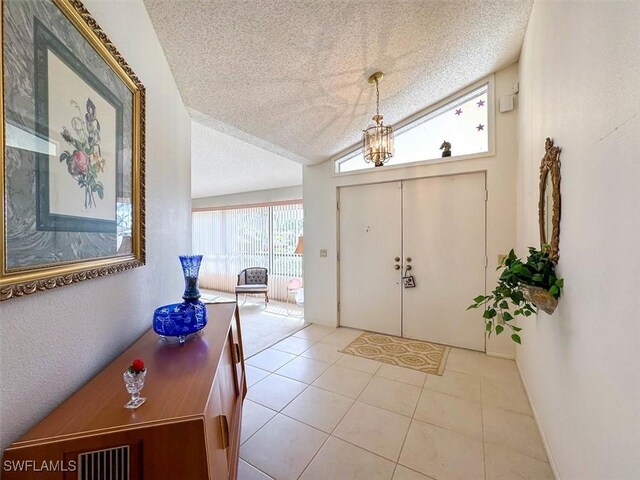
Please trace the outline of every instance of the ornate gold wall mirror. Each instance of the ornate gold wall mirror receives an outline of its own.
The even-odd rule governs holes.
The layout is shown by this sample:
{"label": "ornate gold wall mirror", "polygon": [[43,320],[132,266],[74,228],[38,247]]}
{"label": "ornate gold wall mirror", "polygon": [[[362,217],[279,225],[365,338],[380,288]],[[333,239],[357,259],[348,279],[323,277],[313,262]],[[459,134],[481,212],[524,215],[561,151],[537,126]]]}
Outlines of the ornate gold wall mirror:
{"label": "ornate gold wall mirror", "polygon": [[559,258],[559,243],[560,225],[561,205],[560,182],[560,166],[559,155],[561,150],[559,146],[554,146],[553,139],[547,138],[545,144],[545,154],[541,162],[540,171],[539,194],[539,202],[538,206],[540,237],[541,244],[550,244],[550,250],[549,254],[552,261],[556,264]]}

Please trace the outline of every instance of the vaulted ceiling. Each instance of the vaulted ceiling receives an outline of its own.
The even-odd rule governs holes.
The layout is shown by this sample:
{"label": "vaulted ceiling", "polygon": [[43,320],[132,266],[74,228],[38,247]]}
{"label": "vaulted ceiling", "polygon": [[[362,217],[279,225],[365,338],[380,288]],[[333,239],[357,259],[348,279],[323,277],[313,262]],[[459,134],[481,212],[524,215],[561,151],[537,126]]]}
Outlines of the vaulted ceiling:
{"label": "vaulted ceiling", "polygon": [[191,147],[192,163],[191,198],[196,198],[300,185],[302,184],[302,166],[279,155],[237,138],[209,125],[198,114],[192,123],[192,142]]}
{"label": "vaulted ceiling", "polygon": [[147,8],[186,105],[220,125],[228,126],[236,136],[251,142],[257,138],[260,146],[303,164],[319,163],[358,142],[375,109],[375,89],[366,82],[371,73],[381,69],[386,75],[380,85],[381,111],[387,124],[393,124],[479,79],[518,60],[533,0],[422,0],[386,1],[374,0],[145,0]]}

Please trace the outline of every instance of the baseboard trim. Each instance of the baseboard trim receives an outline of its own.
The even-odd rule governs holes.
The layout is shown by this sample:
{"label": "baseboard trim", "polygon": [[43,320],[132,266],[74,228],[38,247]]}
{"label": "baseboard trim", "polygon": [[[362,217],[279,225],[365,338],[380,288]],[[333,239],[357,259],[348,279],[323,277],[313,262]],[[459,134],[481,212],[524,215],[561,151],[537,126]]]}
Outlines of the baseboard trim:
{"label": "baseboard trim", "polygon": [[549,462],[553,475],[556,480],[563,480],[559,472],[544,431],[535,407],[533,403],[527,383],[521,369],[517,358],[515,359],[519,375],[525,390],[525,392],[532,410],[533,416],[539,431]]}
{"label": "baseboard trim", "polygon": [[515,360],[515,357],[512,355],[502,353],[486,351],[486,355],[488,356],[506,359],[513,360]]}

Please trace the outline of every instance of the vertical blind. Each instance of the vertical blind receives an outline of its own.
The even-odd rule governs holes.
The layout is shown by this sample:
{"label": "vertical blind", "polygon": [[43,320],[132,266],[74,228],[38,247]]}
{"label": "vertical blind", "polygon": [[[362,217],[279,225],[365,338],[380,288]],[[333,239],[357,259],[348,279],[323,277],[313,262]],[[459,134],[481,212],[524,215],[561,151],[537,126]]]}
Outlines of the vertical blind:
{"label": "vertical blind", "polygon": [[193,252],[204,256],[200,272],[200,287],[233,293],[239,271],[249,267],[264,267],[269,269],[269,296],[274,299],[287,301],[287,285],[290,279],[302,276],[302,256],[294,253],[299,235],[303,234],[303,210],[301,202],[251,207],[218,209],[192,212]]}

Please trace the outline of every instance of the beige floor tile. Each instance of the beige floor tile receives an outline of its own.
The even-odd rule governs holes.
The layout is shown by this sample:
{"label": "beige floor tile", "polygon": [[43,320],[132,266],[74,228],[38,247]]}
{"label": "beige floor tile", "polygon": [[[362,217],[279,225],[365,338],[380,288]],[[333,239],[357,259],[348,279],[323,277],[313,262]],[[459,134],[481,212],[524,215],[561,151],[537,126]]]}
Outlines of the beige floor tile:
{"label": "beige floor tile", "polygon": [[240,459],[238,463],[238,480],[269,480],[272,478],[262,472],[251,465]]}
{"label": "beige floor tile", "polygon": [[334,363],[346,355],[339,352],[336,346],[322,343],[317,343],[307,350],[300,355],[304,357],[329,363]]}
{"label": "beige floor tile", "polygon": [[413,420],[403,448],[400,457],[399,463],[412,469],[439,480],[484,480],[484,468],[482,442],[449,430],[415,420]]}
{"label": "beige floor tile", "polygon": [[320,325],[312,324],[301,330],[295,333],[293,336],[307,339],[313,342],[317,342],[336,330],[336,328]]}
{"label": "beige floor tile", "polygon": [[308,339],[294,336],[290,336],[274,345],[270,348],[292,354],[298,355],[306,350],[312,346],[314,342]]}
{"label": "beige floor tile", "polygon": [[554,476],[550,466],[548,463],[490,444],[485,444],[485,459],[487,480],[554,480]]}
{"label": "beige floor tile", "polygon": [[394,365],[382,364],[378,371],[377,371],[375,375],[404,383],[406,383],[420,387],[423,386],[427,377],[426,373],[411,369]]}
{"label": "beige floor tile", "polygon": [[432,477],[428,477],[425,475],[416,472],[408,468],[398,464],[394,473],[393,480],[432,480]]}
{"label": "beige floor tile", "polygon": [[351,408],[333,432],[333,436],[337,437],[384,457],[396,463],[411,420],[407,417],[373,406],[357,401]]}
{"label": "beige floor tile", "polygon": [[481,441],[483,432],[481,403],[479,402],[449,395],[434,391],[424,389],[417,406],[415,413],[414,418],[440,427],[460,433]]}
{"label": "beige floor tile", "polygon": [[282,413],[295,419],[328,433],[332,432],[344,416],[354,402],[351,398],[340,395],[323,389],[310,386],[285,408]]}
{"label": "beige floor tile", "polygon": [[483,411],[484,421],[484,438],[486,443],[491,443],[521,454],[536,458],[545,462],[548,461],[538,430],[537,426],[533,418],[529,416],[490,407],[485,407]]}
{"label": "beige floor tile", "polygon": [[416,386],[396,381],[381,377],[374,377],[365,388],[358,399],[366,403],[404,415],[411,417],[412,416],[421,393],[422,389]]}
{"label": "beige floor tile", "polygon": [[245,364],[245,372],[247,384],[248,388],[255,384],[270,374],[270,372],[261,369],[247,364]]}
{"label": "beige floor tile", "polygon": [[249,389],[246,398],[273,410],[279,411],[304,390],[307,386],[306,384],[274,374],[272,374],[261,381]]}
{"label": "beige floor tile", "polygon": [[294,359],[276,371],[277,374],[303,382],[310,384],[329,368],[332,364],[300,356]]}
{"label": "beige floor tile", "polygon": [[363,333],[361,330],[358,330],[349,328],[341,327],[322,339],[320,343],[330,344],[335,346],[339,348],[339,349],[343,349],[347,346]]}
{"label": "beige floor tile", "polygon": [[482,376],[497,379],[508,379],[520,382],[520,378],[517,366],[514,360],[488,356],[484,355],[482,362]]}
{"label": "beige floor tile", "polygon": [[285,364],[292,360],[296,356],[291,354],[270,348],[263,351],[248,359],[245,363],[250,365],[270,372],[274,372]]}
{"label": "beige floor tile", "polygon": [[328,435],[304,424],[283,415],[278,414],[246,442],[241,446],[240,453],[241,458],[265,473],[278,480],[293,480],[297,479],[326,440]]}
{"label": "beige floor tile", "polygon": [[346,368],[333,365],[324,373],[314,381],[312,385],[352,398],[356,398],[363,390],[372,377],[372,375]]}
{"label": "beige floor tile", "polygon": [[391,480],[395,467],[394,463],[334,437],[330,437],[321,449],[300,478],[304,480]]}
{"label": "beige floor tile", "polygon": [[451,348],[446,363],[446,369],[466,373],[479,375],[482,371],[482,361],[487,356],[482,353],[470,350],[455,348]]}
{"label": "beige floor tile", "polygon": [[376,361],[348,354],[346,354],[336,362],[336,365],[360,371],[371,374],[375,374],[382,364]]}
{"label": "beige floor tile", "polygon": [[245,400],[243,406],[242,419],[241,438],[240,442],[243,443],[270,420],[277,412],[249,400]]}
{"label": "beige floor tile", "polygon": [[532,416],[533,414],[530,406],[523,386],[519,378],[511,378],[507,377],[501,378],[493,378],[482,376],[482,396],[483,406],[493,407],[507,410]]}
{"label": "beige floor tile", "polygon": [[445,374],[441,376],[433,375],[429,375],[426,380],[423,388],[476,401],[481,401],[481,385],[480,376],[458,372],[453,370],[445,370]]}

